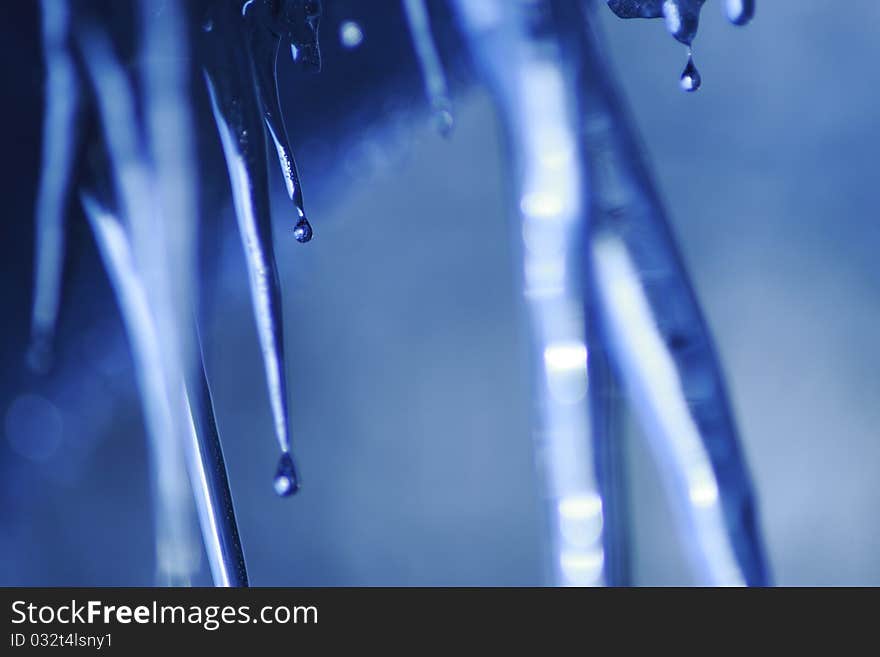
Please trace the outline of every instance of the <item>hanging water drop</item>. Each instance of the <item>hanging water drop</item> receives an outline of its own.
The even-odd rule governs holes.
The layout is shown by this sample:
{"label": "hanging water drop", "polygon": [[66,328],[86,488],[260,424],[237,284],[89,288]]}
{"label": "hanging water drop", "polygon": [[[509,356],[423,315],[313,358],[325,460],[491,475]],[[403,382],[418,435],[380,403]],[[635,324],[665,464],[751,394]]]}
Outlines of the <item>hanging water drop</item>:
{"label": "hanging water drop", "polygon": [[294,228],[293,233],[296,240],[301,243],[307,243],[313,238],[313,230],[307,219],[303,216],[299,221]]}
{"label": "hanging water drop", "polygon": [[736,25],[741,26],[747,24],[753,18],[755,10],[755,4],[754,0],[725,0],[725,12],[730,22]]}
{"label": "hanging water drop", "polygon": [[284,452],[280,458],[273,482],[273,486],[277,495],[281,497],[286,497],[294,494],[298,491],[300,486],[295,464],[289,452]]}
{"label": "hanging water drop", "polygon": [[681,89],[687,92],[695,92],[701,87],[701,76],[694,63],[693,57],[692,53],[689,53],[687,63],[682,73],[680,80]]}

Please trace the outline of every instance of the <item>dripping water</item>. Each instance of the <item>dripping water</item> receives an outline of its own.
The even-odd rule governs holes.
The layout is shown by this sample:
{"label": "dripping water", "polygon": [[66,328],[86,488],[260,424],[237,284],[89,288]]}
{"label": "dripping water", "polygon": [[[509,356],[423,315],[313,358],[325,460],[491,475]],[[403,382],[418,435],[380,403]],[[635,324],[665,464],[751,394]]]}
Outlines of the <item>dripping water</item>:
{"label": "dripping water", "polygon": [[300,484],[294,460],[289,452],[283,452],[279,460],[273,483],[274,490],[279,497],[286,497],[294,494],[300,489]]}
{"label": "dripping water", "polygon": [[[698,32],[700,13],[705,0],[607,0],[608,7],[619,17],[624,19],[641,18],[663,18],[667,30],[674,38],[688,47],[688,61],[680,77],[680,87],[687,92],[695,92],[700,88],[702,81],[701,76],[693,60],[692,44]],[[735,25],[742,26],[746,24],[753,18],[755,10],[755,0],[724,0],[724,11],[729,21]]]}
{"label": "dripping water", "polygon": [[308,243],[312,238],[313,234],[313,230],[308,220],[303,216],[296,224],[293,231],[294,238],[301,243]]}
{"label": "dripping water", "polygon": [[688,56],[687,63],[681,75],[680,82],[681,89],[687,92],[695,92],[701,87],[701,76],[695,65],[692,51],[688,51]]}

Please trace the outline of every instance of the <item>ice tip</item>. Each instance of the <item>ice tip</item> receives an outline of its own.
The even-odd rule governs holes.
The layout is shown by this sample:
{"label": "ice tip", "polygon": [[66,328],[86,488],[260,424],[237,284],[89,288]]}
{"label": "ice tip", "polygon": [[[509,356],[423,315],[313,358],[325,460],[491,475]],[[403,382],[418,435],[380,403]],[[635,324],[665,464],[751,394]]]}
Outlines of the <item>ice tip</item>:
{"label": "ice tip", "polygon": [[435,128],[442,138],[449,139],[453,133],[455,121],[451,110],[447,108],[441,108],[435,110],[433,114],[433,120]]}
{"label": "ice tip", "polygon": [[451,102],[448,97],[444,96],[433,100],[431,110],[431,117],[434,128],[442,137],[447,139],[451,137],[455,126],[455,119]]}
{"label": "ice tip", "polygon": [[294,461],[290,453],[286,452],[281,455],[273,482],[273,486],[276,493],[279,497],[288,497],[296,493],[300,489],[300,484]]}
{"label": "ice tip", "polygon": [[25,361],[28,368],[33,374],[44,375],[48,373],[52,366],[54,358],[51,335],[41,332],[35,332],[32,337],[30,344],[25,355]]}
{"label": "ice tip", "polygon": [[739,26],[744,26],[752,20],[755,10],[755,4],[754,0],[725,0],[725,12],[729,21],[733,24]]}

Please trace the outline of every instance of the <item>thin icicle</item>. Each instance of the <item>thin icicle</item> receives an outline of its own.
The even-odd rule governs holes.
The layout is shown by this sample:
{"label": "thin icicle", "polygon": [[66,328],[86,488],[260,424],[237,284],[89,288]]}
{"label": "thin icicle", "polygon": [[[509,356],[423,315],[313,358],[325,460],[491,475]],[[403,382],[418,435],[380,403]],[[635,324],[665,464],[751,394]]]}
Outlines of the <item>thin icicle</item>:
{"label": "thin icicle", "polygon": [[289,198],[293,203],[297,212],[294,234],[297,240],[304,243],[310,241],[313,233],[305,213],[302,189],[295,161],[284,122],[278,92],[276,71],[277,59],[281,44],[281,39],[275,36],[266,28],[255,28],[260,30],[250,35],[250,47],[256,75],[258,94],[266,129],[276,152]]}
{"label": "thin icicle", "polygon": [[524,293],[530,315],[533,357],[538,377],[533,386],[539,420],[536,430],[536,461],[543,471],[552,533],[550,542],[553,582],[563,585],[595,585],[604,583],[603,504],[594,472],[587,372],[589,359],[582,279],[582,235],[586,229],[584,176],[578,146],[573,83],[564,65],[556,28],[541,22],[547,15],[545,3],[498,0],[476,3],[458,0],[457,7],[471,49],[496,96],[514,159],[518,210],[514,227],[523,256]]}
{"label": "thin icicle", "polygon": [[769,577],[758,525],[751,481],[740,447],[720,368],[709,331],[671,235],[664,212],[624,106],[612,80],[593,12],[587,7],[578,21],[583,49],[580,94],[584,146],[589,158],[594,201],[594,229],[591,249],[593,285],[613,362],[626,388],[665,478],[685,545],[691,549],[699,584],[734,584],[767,585]]}
{"label": "thin icicle", "polygon": [[42,26],[46,73],[45,92],[46,108],[43,127],[42,164],[36,204],[36,233],[34,297],[32,313],[31,346],[28,353],[28,365],[36,371],[44,371],[50,366],[52,345],[58,314],[65,246],[65,223],[64,210],[72,172],[72,163],[77,141],[76,117],[81,91],[74,61],[69,49],[71,14],[67,0],[42,0]]}
{"label": "thin icicle", "polygon": [[438,129],[443,136],[449,136],[454,125],[454,117],[446,79],[442,64],[437,51],[431,31],[430,20],[424,0],[402,0],[415,50],[422,72],[425,90]]}
{"label": "thin icicle", "polygon": [[[247,128],[232,126],[223,112],[215,85],[210,75],[205,75],[215,121],[219,132],[229,175],[234,206],[245,254],[257,329],[261,346],[276,435],[283,460],[291,448],[288,424],[286,381],[284,368],[283,333],[280,292],[271,239],[271,222],[266,188],[265,159],[259,160],[260,155],[242,149],[242,131]],[[283,492],[287,496],[297,490],[295,484]],[[262,130],[258,122],[251,130]]]}
{"label": "thin icicle", "polygon": [[192,340],[199,356],[199,365],[194,369],[183,391],[191,420],[189,459],[190,475],[207,555],[215,587],[248,587],[248,576],[223,454],[214,413],[214,409],[197,330]]}

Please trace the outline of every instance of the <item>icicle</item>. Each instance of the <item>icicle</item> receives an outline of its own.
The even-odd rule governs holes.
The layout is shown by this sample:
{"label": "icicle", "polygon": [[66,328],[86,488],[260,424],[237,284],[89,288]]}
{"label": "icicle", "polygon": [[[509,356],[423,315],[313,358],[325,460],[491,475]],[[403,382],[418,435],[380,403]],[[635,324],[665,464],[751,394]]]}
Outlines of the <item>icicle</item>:
{"label": "icicle", "polygon": [[[162,201],[171,199],[157,199],[146,151],[140,141],[134,94],[122,66],[114,54],[106,34],[94,28],[82,27],[76,35],[87,71],[94,87],[117,198],[121,204],[122,216],[128,225],[134,269],[142,280],[150,313],[161,348],[153,355],[161,361],[153,365],[163,377],[166,391],[179,389],[189,362],[184,334],[189,332],[189,304],[186,319],[182,318],[180,292],[174,292],[171,275],[186,263],[169,263],[168,258],[175,250],[167,241],[178,229],[168,227],[163,216]],[[164,471],[179,472],[178,459],[183,460],[181,450],[188,440],[189,419],[182,396],[176,395],[169,403],[169,432],[153,439],[170,442],[157,447],[168,461],[168,466],[159,466],[159,478],[167,477]],[[188,580],[198,561],[191,558],[192,547],[186,517],[171,518],[180,537],[180,556],[160,553],[160,572],[167,569],[172,580]],[[155,109],[148,104],[144,114],[148,115]],[[175,506],[165,510],[180,513]],[[167,187],[163,193],[171,194]]]}
{"label": "icicle", "polygon": [[[664,18],[667,29],[675,39],[688,46],[688,62],[680,78],[680,86],[684,91],[691,92],[698,90],[701,84],[701,77],[694,64],[691,47],[698,30],[700,13],[705,0],[607,0],[608,7],[620,18]],[[724,9],[729,21],[738,26],[746,25],[752,18],[755,10],[755,0],[724,0]]]}
{"label": "icicle", "polygon": [[226,587],[248,587],[248,576],[238,530],[232,496],[229,486],[226,467],[215,418],[213,403],[205,369],[200,340],[196,329],[192,340],[199,355],[199,366],[195,368],[185,386],[184,393],[191,420],[191,439],[189,453],[190,480],[193,486],[207,556],[215,586]]}
{"label": "icicle", "polygon": [[[162,354],[163,347],[150,308],[150,303],[125,231],[119,220],[88,194],[82,194],[81,200],[117,298],[131,347],[142,400],[149,439],[158,560],[157,565],[160,583],[175,585],[187,585],[198,564],[199,552],[192,530],[192,516],[182,444],[176,440]],[[181,390],[182,381],[178,378],[176,390]]]}
{"label": "icicle", "polygon": [[301,244],[310,241],[312,234],[312,229],[305,214],[302,190],[295,161],[284,123],[278,94],[276,69],[278,53],[281,45],[281,39],[275,36],[265,27],[250,34],[250,46],[255,68],[260,105],[268,134],[276,151],[289,197],[294,204],[297,214],[294,226],[294,236]]}
{"label": "icicle", "polygon": [[66,0],[42,0],[43,43],[46,69],[45,96],[46,107],[43,129],[42,164],[36,206],[35,276],[31,344],[26,361],[34,371],[45,371],[50,366],[53,337],[57,321],[65,246],[65,224],[64,209],[72,171],[72,162],[77,141],[76,118],[80,95],[80,84],[69,48],[70,26],[70,9]]}
{"label": "icicle", "polygon": [[532,349],[538,377],[533,385],[539,421],[535,430],[536,460],[543,470],[550,518],[553,582],[564,585],[596,585],[604,582],[603,503],[594,474],[587,372],[589,360],[582,285],[581,236],[586,229],[584,174],[579,154],[573,85],[566,68],[554,26],[547,23],[548,3],[498,0],[477,3],[457,0],[456,5],[468,43],[496,96],[514,158],[519,209],[514,230],[521,238],[525,294],[531,319]]}
{"label": "icicle", "polygon": [[[206,550],[215,586],[247,586],[247,575],[208,386],[202,362],[186,386],[182,380],[172,391],[166,388],[161,355],[161,344],[142,281],[136,269],[129,241],[119,220],[89,194],[82,194],[82,203],[116,294],[134,357],[151,440],[155,488],[159,502],[159,527],[164,528],[170,518],[182,513],[189,514],[182,489],[188,474],[180,470],[180,462],[171,453],[181,447],[172,443],[171,408],[177,399],[182,397],[189,414],[187,440],[183,445]],[[179,553],[180,548],[174,546],[175,537],[162,537],[163,552]]]}
{"label": "icicle", "polygon": [[445,75],[431,32],[430,21],[424,0],[402,0],[418,60],[421,68],[426,92],[438,131],[444,136],[450,135],[454,125],[454,118]]}
{"label": "icicle", "polygon": [[178,328],[182,381],[180,386],[188,420],[187,464],[210,568],[215,586],[248,586],[248,579],[221,447],[197,327],[188,332],[182,325],[197,324],[193,311],[196,295],[191,282],[196,281],[194,248],[198,211],[195,193],[199,186],[193,139],[194,126],[189,95],[189,50],[187,46],[185,18],[179,0],[167,0],[158,12],[154,0],[141,0],[140,7],[144,31],[143,48],[147,133],[153,156],[156,200],[160,207],[158,217],[165,240],[165,260],[175,283],[171,301]]}
{"label": "icicle", "polygon": [[260,120],[253,116],[250,122],[238,115],[244,124],[233,126],[224,114],[218,92],[210,75],[206,73],[206,82],[228,169],[234,205],[246,258],[259,340],[261,345],[276,436],[282,455],[290,453],[286,383],[284,367],[283,336],[280,291],[272,248],[264,144],[262,137],[254,145],[244,134],[249,130],[262,136]]}
{"label": "icicle", "polygon": [[767,585],[769,578],[756,516],[754,493],[740,448],[720,369],[710,334],[668,228],[665,215],[607,64],[593,12],[586,8],[579,23],[584,24],[580,100],[583,116],[582,138],[589,157],[595,212],[591,247],[593,286],[611,356],[661,467],[684,540],[698,569],[698,582],[705,585],[732,584]]}
{"label": "icicle", "polygon": [[195,126],[190,95],[190,58],[185,17],[181,3],[187,0],[165,0],[159,10],[154,0],[140,0],[142,32],[142,64],[143,98],[146,145],[142,157],[149,158],[153,196],[152,257],[157,266],[162,266],[162,277],[154,279],[164,285],[160,298],[166,306],[169,356],[176,358],[185,379],[191,367],[196,367],[189,326],[196,293],[197,276],[196,249],[198,210],[199,169],[196,163]]}

